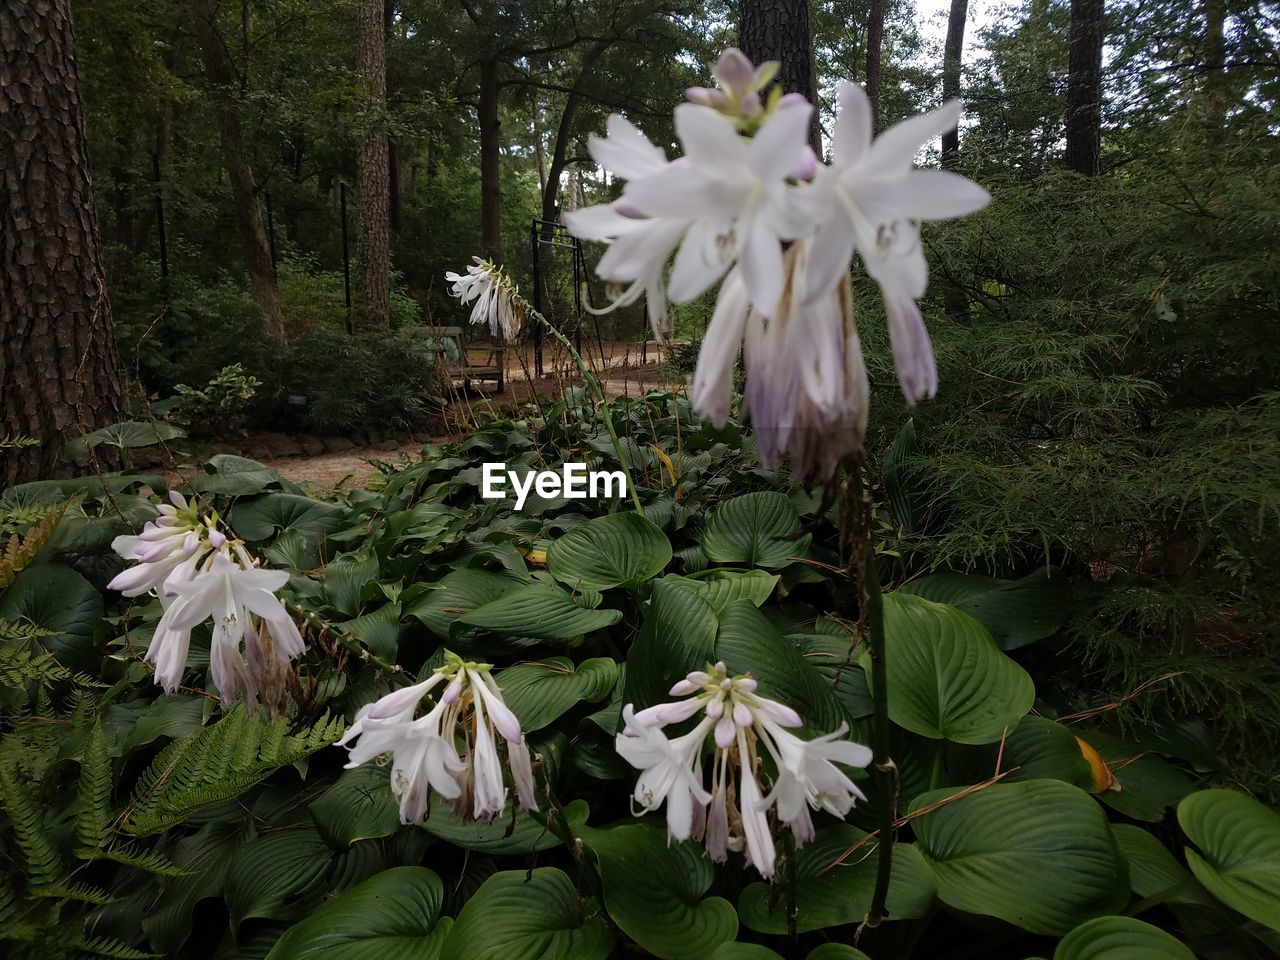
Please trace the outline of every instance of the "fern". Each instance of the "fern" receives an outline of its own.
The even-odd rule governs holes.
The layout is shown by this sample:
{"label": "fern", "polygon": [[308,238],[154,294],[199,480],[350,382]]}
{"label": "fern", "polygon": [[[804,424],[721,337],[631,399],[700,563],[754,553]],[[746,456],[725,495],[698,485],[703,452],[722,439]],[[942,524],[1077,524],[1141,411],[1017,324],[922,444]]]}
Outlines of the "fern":
{"label": "fern", "polygon": [[90,859],[95,852],[106,845],[111,827],[110,795],[112,784],[112,770],[105,737],[100,722],[95,719],[86,742],[80,768],[78,808],[75,824],[77,840],[82,851],[76,854]]}
{"label": "fern", "polygon": [[297,735],[286,735],[286,719],[269,721],[260,715],[250,717],[241,706],[211,726],[171,743],[160,753],[140,779],[123,821],[123,830],[135,836],[153,835],[180,823],[199,810],[236,797],[278,769],[294,763],[333,743],[343,730],[342,720],[326,716]]}
{"label": "fern", "polygon": [[179,866],[161,853],[142,849],[130,844],[94,850],[77,850],[76,855],[86,859],[107,860],[138,869],[157,876],[172,877],[188,876],[193,872]]}
{"label": "fern", "polygon": [[41,687],[47,687],[56,682],[69,679],[69,673],[49,652],[24,646],[24,641],[42,636],[53,635],[51,631],[32,626],[27,631],[22,624],[12,624],[0,618],[0,641],[16,641],[0,645],[0,688],[16,690],[25,689],[29,682]]}
{"label": "fern", "polygon": [[47,833],[39,806],[8,763],[0,763],[0,792],[13,829],[14,837],[26,860],[28,876],[33,886],[51,886],[63,877],[63,863]]}
{"label": "fern", "polygon": [[54,533],[65,511],[72,501],[68,499],[47,511],[38,523],[21,536],[16,533],[12,535],[0,556],[0,589],[11,584],[19,572],[31,562]]}

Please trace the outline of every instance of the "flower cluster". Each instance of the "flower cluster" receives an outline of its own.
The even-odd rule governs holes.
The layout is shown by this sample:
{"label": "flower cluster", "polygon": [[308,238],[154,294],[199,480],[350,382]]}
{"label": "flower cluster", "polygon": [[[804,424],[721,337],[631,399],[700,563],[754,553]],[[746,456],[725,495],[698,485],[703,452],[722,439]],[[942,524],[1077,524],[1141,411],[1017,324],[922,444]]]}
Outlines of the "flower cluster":
{"label": "flower cluster", "polygon": [[176,690],[185,671],[192,628],[208,619],[214,620],[209,664],[213,682],[225,704],[242,695],[252,709],[261,700],[273,708],[282,696],[290,662],[301,655],[305,646],[295,622],[275,593],[288,581],[288,573],[261,569],[239,540],[231,540],[219,527],[216,513],[201,517],[196,505],[172,490],[169,504],[160,504],[158,518],[147,523],[139,535],[117,536],[112,545],[117,554],[136,563],[116,576],[107,586],[131,597],[154,593],[165,608],[144,658],[155,666],[155,679],[169,694]]}
{"label": "flower cluster", "polygon": [[[420,823],[427,813],[431,789],[450,803],[459,815],[488,822],[503,811],[508,796],[498,749],[498,736],[506,742],[507,764],[520,806],[527,810],[538,810],[532,764],[517,717],[506,705],[488,664],[465,661],[446,649],[445,664],[420,683],[397,690],[362,708],[338,744],[349,748],[348,769],[385,754],[391,755],[391,788],[399,800],[402,823]],[[420,703],[429,692],[447,681],[444,690],[427,713],[415,718]]]}
{"label": "flower cluster", "polygon": [[474,263],[466,268],[466,274],[446,272],[446,278],[451,284],[450,295],[458,298],[463,305],[474,303],[470,317],[471,324],[486,323],[494,337],[507,342],[514,342],[519,336],[527,311],[526,302],[518,295],[518,288],[502,269],[490,261],[474,257]]}
{"label": "flower cluster", "polygon": [[919,221],[956,217],[982,208],[990,199],[985,190],[955,173],[913,169],[913,159],[924,144],[957,125],[960,109],[954,101],[929,114],[908,119],[873,139],[868,96],[854,84],[842,83],[829,163],[819,163],[808,143],[812,106],[799,94],[760,96],[776,69],[770,64],[756,70],[737,49],[725,51],[714,71],[719,89],[692,88],[675,112],[675,128],[685,155],[672,160],[620,115],[610,116],[605,138],[592,138],[588,147],[596,162],[627,182],[619,200],[566,214],[567,228],[579,238],[609,242],[596,270],[603,279],[625,287],[616,305],[647,297],[649,316],[660,337],[666,324],[666,301],[689,302],[724,279],[694,377],[694,407],[719,424],[727,417],[736,355],[743,346],[748,379],[744,408],[761,434],[761,460],[771,467],[781,451],[790,449],[803,482],[828,479],[841,456],[861,447],[866,422],[867,378],[853,320],[847,268],[855,250],[882,292],[898,380],[908,404],[935,394],[937,381],[932,348],[916,301],[926,291],[927,267],[918,231]]}
{"label": "flower cluster", "polygon": [[[804,741],[788,729],[801,726],[801,717],[790,707],[757,694],[757,683],[748,675],[730,676],[723,661],[691,673],[671,689],[670,694],[687,698],[637,711],[629,703],[623,710],[624,729],[616,738],[616,751],[640,772],[632,798],[646,812],[667,804],[668,838],[677,842],[693,837],[703,841],[711,858],[722,863],[730,850],[741,851],[761,875],[771,877],[775,863],[775,848],[768,815],[771,808],[777,820],[789,826],[799,846],[815,837],[810,811],[822,809],[843,819],[863,793],[835,763],[864,768],[873,758],[870,749],[844,739],[846,724],[827,736]],[[775,770],[769,792],[762,786],[760,746],[769,755]],[[707,738],[715,740],[709,791],[704,782],[703,756]],[[662,728],[700,716],[690,732],[668,738]]]}

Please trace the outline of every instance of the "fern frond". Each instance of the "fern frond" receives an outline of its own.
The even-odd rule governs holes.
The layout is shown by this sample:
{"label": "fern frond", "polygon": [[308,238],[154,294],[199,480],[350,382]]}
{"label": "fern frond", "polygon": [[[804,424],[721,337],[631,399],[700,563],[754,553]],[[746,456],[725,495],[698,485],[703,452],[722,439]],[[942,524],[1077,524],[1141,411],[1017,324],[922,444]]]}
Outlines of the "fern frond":
{"label": "fern frond", "polygon": [[16,533],[12,535],[0,556],[0,588],[9,586],[20,571],[30,563],[53,534],[64,513],[73,500],[69,499],[47,511],[37,524],[31,528],[21,537]]}
{"label": "fern frond", "polygon": [[98,887],[85,883],[66,884],[62,883],[34,885],[27,890],[27,896],[31,898],[52,899],[62,901],[75,901],[100,906],[115,902],[118,898]]}
{"label": "fern frond", "polygon": [[109,837],[112,817],[110,799],[112,783],[112,770],[106,740],[99,720],[95,719],[86,742],[80,768],[79,790],[77,798],[78,806],[75,823],[77,841],[82,848],[93,852],[105,845]]}
{"label": "fern frond", "polygon": [[63,863],[46,830],[42,814],[33,797],[8,763],[0,763],[0,795],[10,819],[15,839],[26,861],[28,875],[33,886],[54,884],[63,876]]}
{"label": "fern frond", "polygon": [[159,954],[142,951],[132,947],[114,938],[106,937],[92,937],[78,942],[76,946],[83,956],[111,958],[115,960],[149,960],[162,956]]}
{"label": "fern frond", "polygon": [[212,725],[171,743],[160,753],[140,779],[124,818],[123,829],[134,836],[153,835],[180,823],[200,809],[232,799],[258,783],[279,768],[295,763],[333,743],[342,732],[343,720],[326,716],[298,734],[286,735],[286,719],[270,721],[259,715],[250,717],[241,706]]}
{"label": "fern frond", "polygon": [[75,856],[88,860],[107,860],[138,869],[154,875],[169,877],[188,876],[193,872],[179,866],[167,857],[157,851],[145,850],[130,844],[121,846],[93,849],[82,848],[75,851]]}
{"label": "fern frond", "polygon": [[55,634],[31,624],[13,623],[0,619],[0,641],[16,641],[0,645],[0,687],[8,689],[25,689],[29,682],[41,687],[46,687],[69,678],[70,674],[49,652],[26,645],[25,641]]}

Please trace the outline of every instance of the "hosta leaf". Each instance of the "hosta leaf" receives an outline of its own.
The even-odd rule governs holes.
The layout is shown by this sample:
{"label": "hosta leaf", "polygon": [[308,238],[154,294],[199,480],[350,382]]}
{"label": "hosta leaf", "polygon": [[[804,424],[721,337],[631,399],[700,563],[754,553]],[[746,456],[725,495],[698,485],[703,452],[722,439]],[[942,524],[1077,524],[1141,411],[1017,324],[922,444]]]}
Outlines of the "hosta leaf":
{"label": "hosta leaf", "polygon": [[772,594],[780,578],[761,570],[740,571],[723,569],[711,569],[706,575],[695,578],[669,574],[665,579],[689,588],[708,602],[718,614],[733,600],[747,599],[757,607],[762,606]]}
{"label": "hosta leaf", "polygon": [[342,631],[355,639],[376,656],[388,660],[394,660],[398,652],[400,632],[401,609],[399,603],[388,603],[371,612],[350,620],[334,624],[335,629]]}
{"label": "hosta leaf", "polygon": [[620,586],[634,587],[659,574],[672,560],[672,548],[666,536],[654,523],[635,513],[625,512],[597,517],[553,541],[547,551],[548,570],[558,580],[573,589],[604,590]]}
{"label": "hosta leaf", "polygon": [[[456,815],[444,800],[433,793],[429,815],[421,826],[429,833],[446,842],[472,851],[500,854],[521,854],[544,850],[557,846],[561,841],[552,831],[522,810],[512,814],[510,804],[505,811],[490,822],[464,820]],[[588,812],[587,801],[578,799],[569,803],[559,812],[559,816],[572,823],[585,822]]]}
{"label": "hosta leaf", "polygon": [[56,657],[65,667],[87,667],[93,652],[94,636],[103,615],[103,599],[100,591],[72,568],[56,564],[38,564],[23,570],[0,596],[0,620],[13,624],[28,623],[43,631],[36,642]]}
{"label": "hosta leaf", "polygon": [[458,618],[459,623],[502,635],[561,641],[576,641],[591,632],[613,625],[621,619],[622,611],[589,609],[579,606],[563,588],[549,584],[536,582],[520,586],[499,598]]}
{"label": "hosta leaf", "polygon": [[[1058,780],[1037,780],[1018,783],[998,783],[950,801],[913,819],[919,850],[934,872],[939,899],[956,910],[997,917],[1035,933],[1062,935],[1084,920],[1121,908],[1129,897],[1124,863],[1103,811],[1087,793]],[[941,790],[919,795],[911,805],[913,814],[948,799],[955,791]]]}
{"label": "hosta leaf", "polygon": [[239,536],[250,541],[268,540],[278,531],[293,531],[310,540],[315,540],[339,528],[348,516],[348,511],[341,506],[290,493],[273,493],[237,502],[231,513],[231,526]]}
{"label": "hosta leaf", "polygon": [[[954,608],[897,592],[884,596],[884,614],[887,643],[889,715],[894,722],[924,737],[974,744],[996,742],[1029,711],[1034,700],[1034,685],[1025,670],[999,650],[981,623]],[[869,678],[874,667],[868,657],[862,659]]]}
{"label": "hosta leaf", "polygon": [[718,945],[735,940],[738,928],[737,913],[729,902],[719,897],[704,897],[714,878],[714,867],[702,849],[692,842],[668,845],[665,830],[645,824],[629,824],[605,830],[584,828],[578,832],[597,859],[604,887],[605,905],[612,920],[644,949],[662,960],[704,960]]}
{"label": "hosta leaf", "polygon": [[796,645],[804,661],[814,667],[830,688],[852,721],[872,715],[874,707],[865,672],[861,666],[860,657],[863,648],[853,635],[846,631],[839,635],[827,633],[787,633],[787,639]]}
{"label": "hosta leaf", "polygon": [[1163,930],[1137,919],[1121,916],[1107,916],[1094,919],[1080,925],[1063,938],[1054,953],[1053,960],[1195,960],[1195,956],[1188,947]]}
{"label": "hosta leaf", "polygon": [[1095,749],[1105,762],[1121,789],[1103,792],[1098,797],[1109,806],[1129,817],[1154,823],[1162,820],[1167,809],[1174,807],[1194,789],[1194,784],[1186,774],[1159,756],[1118,737],[1098,731],[1079,729],[1077,733]]}
{"label": "hosta leaf", "polygon": [[667,698],[670,687],[692,670],[700,669],[715,659],[715,641],[719,623],[713,608],[695,592],[666,578],[654,582],[651,598],[640,632],[629,650],[623,697],[624,703],[633,703],[638,710]]}
{"label": "hosta leaf", "polygon": [[390,768],[370,762],[343,772],[337,781],[308,806],[322,840],[337,849],[344,849],[361,840],[384,837],[395,833],[400,827],[398,802],[390,790]]}
{"label": "hosta leaf", "polygon": [[576,666],[568,658],[557,657],[535,662],[518,664],[501,671],[495,677],[507,704],[517,715],[524,731],[535,731],[547,726],[581,702],[596,702],[607,696],[617,681],[617,664],[612,658],[591,658]]}
{"label": "hosta leaf", "polygon": [[189,481],[192,488],[203,493],[230,496],[244,496],[261,492],[271,485],[285,485],[282,477],[277,471],[253,460],[229,454],[219,454],[210,458],[208,464],[215,472],[193,477]]}
{"label": "hosta leaf", "polygon": [[[842,854],[867,836],[864,832],[850,825],[839,824],[819,831],[816,838],[797,852],[796,873],[797,930],[803,932],[862,921],[870,907],[878,864],[876,841],[864,843],[843,863],[834,863]],[[897,843],[894,848],[887,908],[889,917],[895,920],[924,917],[934,899],[934,884],[932,874],[913,844]],[[744,924],[760,933],[783,934],[787,933],[787,908],[785,897],[770,905],[770,886],[762,881],[748,884],[739,897],[738,912]]]}
{"label": "hosta leaf", "polygon": [[497,599],[520,585],[520,580],[479,569],[464,568],[450,572],[428,592],[406,606],[404,613],[417,618],[440,639],[448,640],[451,636],[450,629],[453,622],[462,616]]}
{"label": "hosta leaf", "polygon": [[433,871],[416,865],[387,869],[326,903],[284,933],[268,955],[268,960],[438,960],[454,921],[440,915],[444,895],[443,883]]}
{"label": "hosta leaf", "polygon": [[333,866],[333,854],[316,832],[310,830],[286,829],[261,836],[238,849],[230,866],[224,893],[233,927],[248,918],[291,919],[307,912],[304,901],[326,889],[326,881]]}
{"label": "hosta leaf", "polygon": [[1012,650],[1051,636],[1065,624],[1075,610],[1071,582],[1064,574],[1039,570],[1019,580],[1004,580],[977,575],[948,572],[930,574],[904,584],[900,591],[956,607],[981,622],[1003,650]]}
{"label": "hosta leaf", "polygon": [[1187,836],[1198,849],[1186,848],[1186,858],[1191,871],[1210,893],[1233,909],[1273,930],[1280,931],[1280,814],[1241,792],[1225,789],[1193,792],[1178,804],[1178,820]]}
{"label": "hosta leaf", "polygon": [[712,512],[700,541],[703,551],[710,560],[717,562],[771,568],[787,566],[793,558],[805,556],[811,537],[801,531],[798,513],[784,494],[763,490],[721,501]]}
{"label": "hosta leaf", "polygon": [[1191,903],[1208,903],[1208,897],[1192,875],[1175,858],[1159,839],[1146,829],[1130,824],[1115,824],[1112,829],[1128,865],[1131,889],[1141,899],[1156,902]]}
{"label": "hosta leaf", "polygon": [[544,867],[528,871],[522,870],[500,872],[487,879],[462,909],[446,939],[442,956],[446,960],[603,960],[611,952],[613,939],[605,922],[582,904],[569,878],[560,870]]}
{"label": "hosta leaf", "polygon": [[104,427],[72,440],[67,446],[67,457],[72,460],[89,448],[106,445],[122,449],[150,446],[165,441],[185,437],[187,433],[175,425],[164,421],[145,422],[127,421]]}

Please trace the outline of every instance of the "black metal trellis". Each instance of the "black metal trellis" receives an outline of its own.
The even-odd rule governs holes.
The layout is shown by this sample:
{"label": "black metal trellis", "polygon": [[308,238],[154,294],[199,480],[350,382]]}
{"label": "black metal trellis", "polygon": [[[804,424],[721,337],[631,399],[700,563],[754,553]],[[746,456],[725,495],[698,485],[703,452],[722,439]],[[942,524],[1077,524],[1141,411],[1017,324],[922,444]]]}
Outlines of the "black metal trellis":
{"label": "black metal trellis", "polygon": [[[563,224],[533,217],[530,228],[530,243],[533,284],[533,308],[545,316],[542,292],[542,281],[540,252],[543,245],[570,250],[573,267],[574,329],[574,345],[580,356],[582,352],[583,288],[587,285],[588,271],[580,240],[568,233]],[[539,323],[534,329],[535,376],[541,377],[544,373],[543,354],[543,330]],[[598,318],[593,315],[597,343],[603,369],[607,364]]]}

